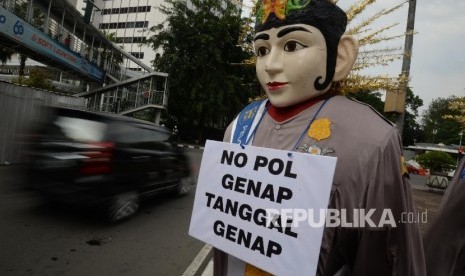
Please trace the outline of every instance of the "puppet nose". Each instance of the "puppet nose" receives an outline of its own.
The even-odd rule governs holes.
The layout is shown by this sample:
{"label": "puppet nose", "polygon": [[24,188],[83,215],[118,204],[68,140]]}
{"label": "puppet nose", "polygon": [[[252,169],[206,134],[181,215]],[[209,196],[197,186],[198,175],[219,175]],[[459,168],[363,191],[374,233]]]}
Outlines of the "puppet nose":
{"label": "puppet nose", "polygon": [[275,51],[274,52],[272,51],[269,55],[269,57],[265,67],[265,71],[270,74],[277,73],[281,72],[283,70],[282,55],[281,55]]}

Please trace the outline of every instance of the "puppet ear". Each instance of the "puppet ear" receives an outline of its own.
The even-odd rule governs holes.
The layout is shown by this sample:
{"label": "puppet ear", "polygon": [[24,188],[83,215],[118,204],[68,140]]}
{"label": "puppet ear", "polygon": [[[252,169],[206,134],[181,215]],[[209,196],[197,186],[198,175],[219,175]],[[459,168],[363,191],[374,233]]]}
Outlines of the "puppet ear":
{"label": "puppet ear", "polygon": [[343,80],[347,77],[354,64],[357,57],[358,51],[358,44],[356,40],[351,36],[342,36],[338,45],[338,51],[336,64],[335,71],[333,79],[334,82]]}

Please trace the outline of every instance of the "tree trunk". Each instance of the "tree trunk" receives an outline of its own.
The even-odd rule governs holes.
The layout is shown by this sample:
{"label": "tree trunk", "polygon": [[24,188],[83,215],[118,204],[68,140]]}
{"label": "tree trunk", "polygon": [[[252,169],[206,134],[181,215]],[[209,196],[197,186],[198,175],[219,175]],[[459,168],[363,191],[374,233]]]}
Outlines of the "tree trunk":
{"label": "tree trunk", "polygon": [[20,77],[24,77],[25,73],[25,69],[27,57],[26,56],[21,54],[20,56],[20,60],[19,73],[18,72],[19,76]]}

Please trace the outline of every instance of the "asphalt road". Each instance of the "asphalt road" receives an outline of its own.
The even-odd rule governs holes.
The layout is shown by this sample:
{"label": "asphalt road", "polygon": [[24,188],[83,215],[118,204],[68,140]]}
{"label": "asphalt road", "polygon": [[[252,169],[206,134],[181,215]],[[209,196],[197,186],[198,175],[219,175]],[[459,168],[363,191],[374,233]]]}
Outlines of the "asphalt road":
{"label": "asphalt road", "polygon": [[[195,192],[183,198],[175,198],[160,196],[144,206],[134,218],[121,224],[113,225],[103,222],[100,217],[87,211],[70,209],[45,202],[30,191],[22,189],[22,172],[18,166],[0,166],[0,275],[169,275],[181,275],[200,250],[204,244],[187,235]],[[425,176],[411,175],[411,183],[414,188],[414,198],[420,210],[430,209],[428,216],[433,215],[442,195],[423,192]],[[194,170],[198,171],[200,165],[202,150],[188,149]]]}
{"label": "asphalt road", "polygon": [[[21,188],[23,176],[19,166],[0,166],[0,275],[169,275],[181,275],[200,250],[204,244],[187,235],[194,198],[194,192],[184,198],[174,198],[160,195],[144,206],[134,218],[121,224],[113,225],[102,221],[100,217],[91,212],[66,208],[45,202],[30,191]],[[202,151],[191,149],[190,154],[194,168],[198,169]]]}

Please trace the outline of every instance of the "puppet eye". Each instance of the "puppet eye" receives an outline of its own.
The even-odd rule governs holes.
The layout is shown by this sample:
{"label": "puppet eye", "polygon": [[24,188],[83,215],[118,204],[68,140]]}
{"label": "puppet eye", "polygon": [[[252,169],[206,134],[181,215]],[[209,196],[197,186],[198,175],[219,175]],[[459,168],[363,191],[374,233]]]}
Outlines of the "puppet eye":
{"label": "puppet eye", "polygon": [[270,50],[267,48],[262,46],[258,48],[256,53],[258,57],[261,57],[266,55],[269,54]]}
{"label": "puppet eye", "polygon": [[292,52],[297,51],[301,49],[308,47],[304,45],[295,41],[290,41],[286,43],[284,47],[284,50],[288,52]]}

